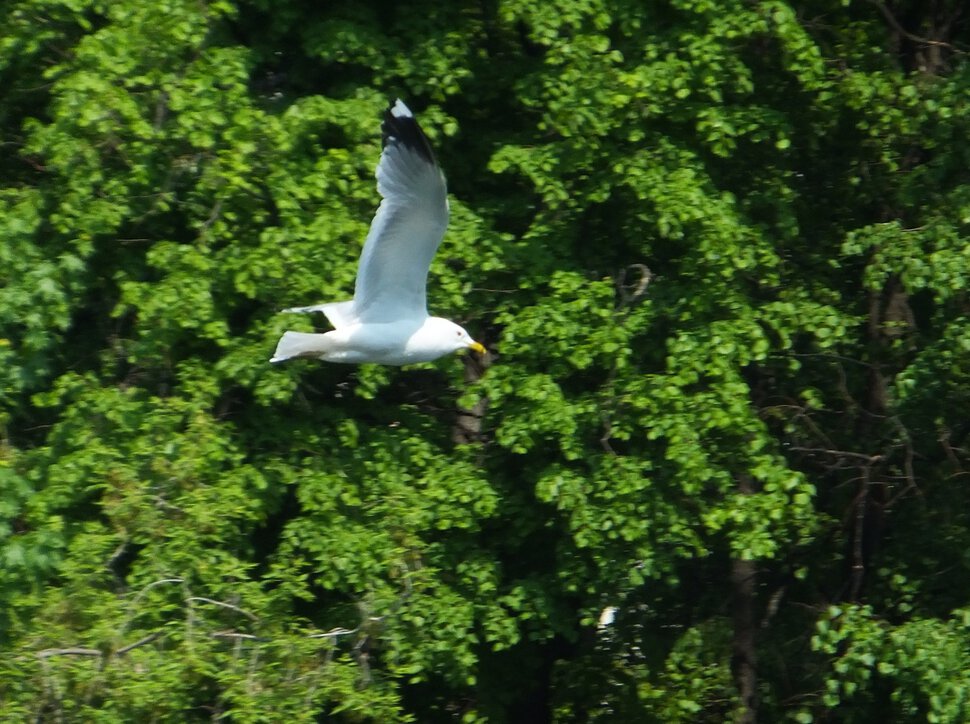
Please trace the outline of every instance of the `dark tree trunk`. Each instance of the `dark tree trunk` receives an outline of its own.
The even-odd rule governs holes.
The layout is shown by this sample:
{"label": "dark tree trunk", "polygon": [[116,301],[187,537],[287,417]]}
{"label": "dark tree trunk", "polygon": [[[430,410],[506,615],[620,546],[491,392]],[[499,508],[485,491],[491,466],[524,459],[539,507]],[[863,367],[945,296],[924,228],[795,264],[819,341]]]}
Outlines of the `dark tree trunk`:
{"label": "dark tree trunk", "polygon": [[[486,413],[488,400],[483,398],[470,409],[458,408],[454,426],[452,432],[452,441],[458,444],[467,444],[481,441],[482,419]],[[465,382],[471,384],[480,379],[491,362],[491,355],[487,353],[481,357],[466,355],[464,359],[465,367]]]}
{"label": "dark tree trunk", "polygon": [[[755,606],[756,566],[753,561],[735,558],[731,563],[732,610],[733,626],[732,649],[732,671],[739,695],[741,705],[736,716],[737,724],[752,724],[757,721],[756,619]],[[745,475],[741,475],[738,481],[739,490],[742,494],[751,495],[754,491],[751,479]]]}

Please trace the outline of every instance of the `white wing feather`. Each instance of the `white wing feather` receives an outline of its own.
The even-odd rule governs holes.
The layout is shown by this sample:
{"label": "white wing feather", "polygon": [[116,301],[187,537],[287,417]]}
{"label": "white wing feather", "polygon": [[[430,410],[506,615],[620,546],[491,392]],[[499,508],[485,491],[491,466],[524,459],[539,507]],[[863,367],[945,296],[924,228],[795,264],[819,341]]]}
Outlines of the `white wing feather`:
{"label": "white wing feather", "polygon": [[384,126],[384,148],[376,171],[377,185],[382,201],[373,220],[360,258],[353,303],[353,315],[358,321],[370,323],[388,322],[404,319],[422,319],[427,316],[426,283],[430,263],[443,237],[448,221],[448,205],[445,179],[433,156],[428,142],[405,104],[398,100],[386,115]]}

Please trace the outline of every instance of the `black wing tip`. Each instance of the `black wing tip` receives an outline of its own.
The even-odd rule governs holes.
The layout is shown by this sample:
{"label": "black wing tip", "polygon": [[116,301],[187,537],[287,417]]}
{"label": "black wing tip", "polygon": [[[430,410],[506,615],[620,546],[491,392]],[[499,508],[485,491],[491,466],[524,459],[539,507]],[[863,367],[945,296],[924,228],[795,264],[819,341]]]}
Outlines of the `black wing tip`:
{"label": "black wing tip", "polygon": [[384,148],[391,143],[398,143],[416,152],[429,163],[436,165],[436,159],[431,145],[410,109],[398,98],[385,112],[382,124],[382,143]]}

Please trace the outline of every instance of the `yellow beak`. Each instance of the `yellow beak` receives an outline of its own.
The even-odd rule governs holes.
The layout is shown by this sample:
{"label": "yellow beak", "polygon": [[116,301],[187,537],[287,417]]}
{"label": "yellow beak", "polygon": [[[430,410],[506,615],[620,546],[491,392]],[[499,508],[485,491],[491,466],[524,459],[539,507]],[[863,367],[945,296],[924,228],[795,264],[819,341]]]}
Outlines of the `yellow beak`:
{"label": "yellow beak", "polygon": [[469,344],[469,348],[480,354],[484,355],[486,352],[486,348],[482,344],[473,341]]}

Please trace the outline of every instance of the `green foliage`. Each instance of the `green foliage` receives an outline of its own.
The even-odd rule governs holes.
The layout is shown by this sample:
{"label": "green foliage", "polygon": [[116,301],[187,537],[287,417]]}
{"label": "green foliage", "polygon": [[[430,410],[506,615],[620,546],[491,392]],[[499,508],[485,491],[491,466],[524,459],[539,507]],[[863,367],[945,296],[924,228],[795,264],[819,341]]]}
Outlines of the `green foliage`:
{"label": "green foliage", "polygon": [[[966,490],[970,400],[968,27],[955,4],[745,1],[417,3],[357,3],[15,0],[0,8],[0,574],[0,708],[10,721],[724,721],[753,713],[765,721],[967,720],[970,503]],[[430,272],[431,309],[463,323],[494,352],[485,374],[457,357],[411,369],[266,362],[281,331],[319,322],[278,313],[279,308],[350,296],[360,244],[377,201],[373,178],[380,111],[397,94],[418,110],[450,180],[452,225]],[[757,701],[742,701],[744,656],[756,657]]]}
{"label": "green foliage", "polygon": [[833,607],[819,621],[812,642],[814,650],[836,657],[822,697],[825,706],[848,712],[847,721],[867,720],[875,707],[879,690],[889,691],[889,711],[894,718],[907,719],[923,716],[930,722],[958,722],[966,720],[970,711],[970,682],[968,678],[970,617],[965,610],[957,610],[949,620],[914,618],[894,628],[879,621],[868,606],[854,606],[846,608]]}

